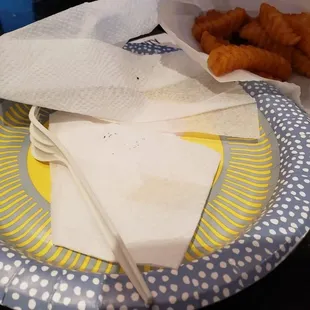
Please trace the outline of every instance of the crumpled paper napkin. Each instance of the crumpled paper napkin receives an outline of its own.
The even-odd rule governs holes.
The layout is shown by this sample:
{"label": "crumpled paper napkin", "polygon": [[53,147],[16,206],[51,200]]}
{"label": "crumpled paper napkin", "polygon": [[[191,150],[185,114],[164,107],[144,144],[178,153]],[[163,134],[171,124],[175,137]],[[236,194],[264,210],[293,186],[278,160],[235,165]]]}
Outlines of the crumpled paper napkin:
{"label": "crumpled paper napkin", "polygon": [[92,116],[116,122],[140,122],[159,121],[191,116],[215,110],[253,103],[253,99],[244,92],[240,86],[235,83],[218,83],[198,64],[181,51],[172,54],[158,55],[135,55],[120,48],[127,39],[149,31],[156,26],[158,18],[158,2],[154,0],[100,0],[92,3],[86,3],[37,22],[19,30],[6,34],[0,38],[0,98],[49,108]]}

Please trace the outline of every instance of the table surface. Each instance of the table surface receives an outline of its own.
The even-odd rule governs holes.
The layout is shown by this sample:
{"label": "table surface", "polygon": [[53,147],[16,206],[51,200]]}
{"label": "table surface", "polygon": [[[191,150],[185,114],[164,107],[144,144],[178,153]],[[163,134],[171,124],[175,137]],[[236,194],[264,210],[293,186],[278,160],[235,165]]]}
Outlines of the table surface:
{"label": "table surface", "polygon": [[208,307],[208,310],[241,309],[247,308],[252,310],[255,309],[263,310],[276,309],[292,309],[297,310],[310,309],[310,301],[309,297],[310,287],[310,283],[308,280],[310,277],[310,253],[310,233],[308,233],[301,243],[297,247],[293,253],[281,264],[277,268],[264,278],[258,282],[236,295],[221,302]]}

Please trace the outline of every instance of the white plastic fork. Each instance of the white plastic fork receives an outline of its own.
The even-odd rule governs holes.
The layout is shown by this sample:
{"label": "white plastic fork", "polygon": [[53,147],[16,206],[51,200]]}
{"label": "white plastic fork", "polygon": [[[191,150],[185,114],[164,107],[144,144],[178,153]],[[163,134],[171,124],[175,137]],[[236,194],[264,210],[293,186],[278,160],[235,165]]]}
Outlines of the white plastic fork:
{"label": "white plastic fork", "polygon": [[29,112],[30,126],[30,132],[31,150],[33,155],[37,160],[45,162],[56,162],[64,164],[67,167],[90,209],[104,238],[109,245],[119,263],[122,267],[144,302],[148,305],[152,303],[152,295],[146,283],[135,262],[114,225],[105,211],[101,206],[99,201],[77,165],[65,148],[52,133],[41,124],[38,119],[40,110],[40,107],[32,107]]}

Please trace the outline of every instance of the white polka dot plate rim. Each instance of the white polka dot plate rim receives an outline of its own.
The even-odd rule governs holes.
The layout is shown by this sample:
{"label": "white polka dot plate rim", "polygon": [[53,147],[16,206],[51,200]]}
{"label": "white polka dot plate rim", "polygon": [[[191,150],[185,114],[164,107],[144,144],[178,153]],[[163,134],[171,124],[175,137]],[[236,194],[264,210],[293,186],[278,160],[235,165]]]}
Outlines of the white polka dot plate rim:
{"label": "white polka dot plate rim", "polygon": [[[152,292],[155,302],[151,309],[193,309],[208,305],[231,296],[260,279],[277,266],[292,250],[309,230],[310,168],[310,130],[309,117],[305,114],[290,100],[282,95],[273,87],[264,82],[246,82],[241,85],[256,99],[259,109],[268,121],[275,134],[280,152],[279,177],[268,206],[254,225],[249,228],[242,237],[210,255],[183,265],[177,270],[156,270],[143,273]],[[68,270],[47,265],[22,255],[2,241],[0,247],[0,299],[4,305],[17,309],[102,309],[135,309],[144,308],[142,301],[125,275],[101,274]],[[139,53],[149,53],[153,51],[150,44],[135,45],[133,42],[128,48]],[[155,52],[174,52],[171,48],[161,48],[153,42]]]}

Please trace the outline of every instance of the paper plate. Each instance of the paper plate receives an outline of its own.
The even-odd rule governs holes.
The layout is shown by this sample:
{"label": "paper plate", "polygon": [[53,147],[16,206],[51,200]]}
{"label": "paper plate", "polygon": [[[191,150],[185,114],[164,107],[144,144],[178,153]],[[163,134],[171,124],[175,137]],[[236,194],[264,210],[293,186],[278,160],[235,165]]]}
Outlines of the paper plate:
{"label": "paper plate", "polygon": [[[310,129],[309,118],[290,100],[281,95],[275,88],[264,82],[249,82],[243,84],[245,90],[256,99],[260,112],[260,137],[258,141],[213,136],[185,137],[194,143],[202,143],[222,153],[222,160],[208,202],[184,259],[184,263],[178,270],[162,269],[154,270],[149,266],[141,266],[155,301],[153,308],[187,309],[198,308],[226,298],[258,280],[282,261],[308,230],[309,201],[310,191],[309,177]],[[122,274],[118,265],[103,261],[53,245],[50,239],[51,225],[49,198],[50,192],[49,166],[35,161],[29,151],[29,138],[27,114],[30,107],[12,102],[3,102],[0,123],[0,237],[2,244],[0,251],[0,299],[4,305],[25,309],[98,309],[103,305],[111,309],[143,308],[143,304],[126,275]],[[142,54],[173,52],[174,48],[160,45],[155,40],[142,43],[130,43],[124,48]]]}

